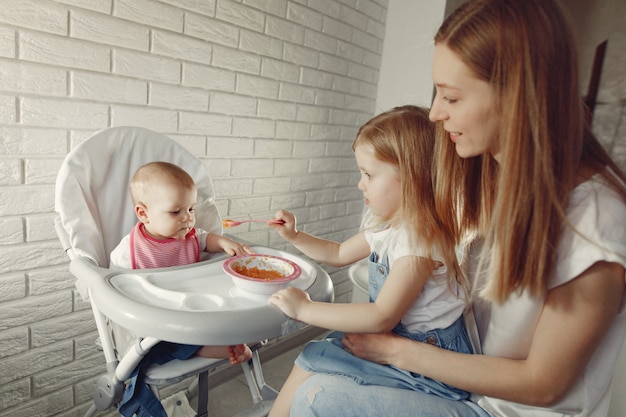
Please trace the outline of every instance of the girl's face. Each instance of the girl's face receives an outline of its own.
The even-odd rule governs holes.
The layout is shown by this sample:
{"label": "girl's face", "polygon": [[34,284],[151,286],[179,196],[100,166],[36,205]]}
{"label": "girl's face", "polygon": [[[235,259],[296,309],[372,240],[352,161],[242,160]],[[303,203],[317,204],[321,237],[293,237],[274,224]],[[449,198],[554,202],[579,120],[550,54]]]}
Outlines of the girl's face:
{"label": "girl's face", "polygon": [[367,143],[358,143],[355,148],[355,155],[358,167],[361,173],[361,178],[358,184],[358,189],[363,192],[366,204],[374,215],[380,216],[386,218],[390,217],[395,213],[399,206],[401,201],[401,187],[399,174],[397,168],[390,164],[383,162],[376,158],[373,146]]}
{"label": "girl's face", "polygon": [[499,116],[496,112],[493,103],[493,92],[490,84],[475,77],[467,66],[444,43],[435,47],[432,69],[433,79],[436,89],[436,95],[431,108],[429,116],[432,121],[442,121],[444,128],[448,133],[450,140],[454,143],[457,154],[463,158],[489,153],[497,160],[500,149],[498,138]]}
{"label": "girl's face", "polygon": [[190,189],[186,189],[169,185],[162,185],[155,188],[154,192],[146,200],[146,205],[137,205],[136,212],[139,219],[144,225],[146,232],[155,239],[166,239],[170,238],[179,239],[183,239],[186,235],[195,226],[195,208],[197,200],[197,190],[194,188]]}

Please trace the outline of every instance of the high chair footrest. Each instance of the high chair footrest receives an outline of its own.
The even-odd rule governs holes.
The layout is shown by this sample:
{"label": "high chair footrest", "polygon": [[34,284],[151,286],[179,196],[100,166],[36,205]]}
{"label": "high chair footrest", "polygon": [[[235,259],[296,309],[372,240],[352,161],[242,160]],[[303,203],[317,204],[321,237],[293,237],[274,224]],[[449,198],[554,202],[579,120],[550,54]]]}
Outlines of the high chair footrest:
{"label": "high chair footrest", "polygon": [[202,372],[210,370],[219,366],[229,364],[228,360],[224,359],[214,359],[195,356],[186,360],[173,360],[161,365],[153,365],[149,367],[145,374],[145,382],[150,385],[170,385],[181,381],[189,377],[194,376]]}

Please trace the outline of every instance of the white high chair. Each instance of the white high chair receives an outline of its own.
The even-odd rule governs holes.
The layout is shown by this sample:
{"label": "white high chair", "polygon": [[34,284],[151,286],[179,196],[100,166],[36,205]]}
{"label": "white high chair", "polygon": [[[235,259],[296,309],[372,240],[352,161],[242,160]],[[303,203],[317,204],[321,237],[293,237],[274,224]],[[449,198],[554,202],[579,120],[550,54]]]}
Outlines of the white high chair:
{"label": "white high chair", "polygon": [[[179,267],[146,270],[118,271],[108,270],[109,253],[132,228],[136,220],[128,189],[129,181],[137,168],[150,161],[166,161],[179,165],[192,176],[198,188],[197,220],[196,227],[218,234],[222,232],[222,224],[215,202],[211,179],[205,165],[179,144],[160,134],[137,127],[116,127],[98,132],[68,154],[59,172],[56,185],[55,208],[59,215],[55,221],[55,229],[70,259],[70,270],[77,278],[77,286],[82,296],[90,300],[107,366],[107,373],[101,376],[95,387],[94,402],[86,416],[118,405],[124,392],[124,384],[145,354],[161,340],[190,344],[209,345],[252,344],[254,359],[242,365],[255,407],[239,414],[243,416],[266,416],[277,391],[265,384],[258,353],[259,341],[283,335],[302,327],[267,304],[267,297],[238,293],[221,268],[222,255],[196,264]],[[174,360],[160,366],[152,365],[145,374],[145,381],[158,396],[156,387],[177,383],[191,376],[198,375],[198,417],[208,416],[208,373],[228,361],[196,357],[184,361]],[[326,272],[296,256],[267,248],[252,247],[255,251],[279,255],[298,262],[304,270],[296,285],[308,291],[313,299],[333,301],[332,283]],[[125,354],[116,344],[109,327],[112,322],[141,336]],[[207,278],[212,288],[207,289]]]}

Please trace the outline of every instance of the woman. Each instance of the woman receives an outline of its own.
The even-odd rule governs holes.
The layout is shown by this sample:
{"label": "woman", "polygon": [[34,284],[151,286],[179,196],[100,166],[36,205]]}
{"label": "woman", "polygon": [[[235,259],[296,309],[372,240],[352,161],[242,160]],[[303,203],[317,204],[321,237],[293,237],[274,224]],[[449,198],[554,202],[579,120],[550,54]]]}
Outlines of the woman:
{"label": "woman", "polygon": [[626,179],[585,125],[585,115],[578,87],[577,58],[571,27],[555,0],[470,0],[445,21],[435,37],[433,72],[436,94],[430,114],[431,120],[442,124],[446,132],[438,141],[438,203],[441,209],[461,212],[458,228],[459,239],[471,232],[480,236],[471,247],[470,275],[474,281],[474,310],[482,356],[447,352],[430,345],[403,340],[392,335],[346,335],[343,346],[356,356],[415,372],[474,393],[471,401],[451,401],[424,394],[371,386],[361,387],[344,378],[315,376],[302,385],[295,397],[291,415],[356,416],[378,415],[411,416],[605,416],[609,405],[611,373],[624,339],[626,320],[623,304],[626,256]]}

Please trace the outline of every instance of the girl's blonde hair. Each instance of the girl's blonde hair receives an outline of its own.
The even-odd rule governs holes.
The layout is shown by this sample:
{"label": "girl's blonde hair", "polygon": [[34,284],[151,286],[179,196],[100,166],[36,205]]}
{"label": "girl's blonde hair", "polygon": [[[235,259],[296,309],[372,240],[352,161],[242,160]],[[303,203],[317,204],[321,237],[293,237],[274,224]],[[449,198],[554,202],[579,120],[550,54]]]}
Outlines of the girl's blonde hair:
{"label": "girl's blonde hair", "polygon": [[439,248],[450,276],[466,289],[466,281],[458,262],[455,250],[455,235],[454,222],[450,213],[446,211],[440,212],[435,203],[434,193],[435,175],[433,164],[436,126],[428,119],[428,110],[416,106],[408,105],[391,109],[372,118],[360,128],[352,145],[353,151],[358,144],[368,144],[372,146],[377,159],[397,168],[402,192],[400,207],[390,218],[379,218],[374,220],[376,224],[388,223],[394,227],[398,226],[406,228],[409,233],[410,243],[413,247],[430,248]]}
{"label": "girl's blonde hair", "polygon": [[479,230],[485,239],[481,259],[481,268],[486,268],[487,285],[483,294],[492,300],[503,302],[514,292],[528,291],[537,297],[546,293],[548,280],[554,270],[556,253],[563,224],[568,224],[565,215],[568,196],[581,176],[581,168],[591,172],[600,172],[609,184],[626,199],[626,191],[623,186],[624,176],[589,130],[578,84],[578,58],[571,26],[564,12],[555,0],[469,0],[445,20],[435,37],[435,43],[445,45],[463,61],[478,79],[488,82],[492,86],[495,98],[493,117],[500,118],[499,144],[502,150],[500,166],[489,154],[462,160],[456,155],[454,147],[443,132],[437,143],[437,164],[443,189],[440,198],[447,196],[449,209],[458,212],[457,235],[469,230]]}
{"label": "girl's blonde hair", "polygon": [[164,185],[172,186],[184,189],[191,189],[195,188],[195,183],[193,179],[185,170],[174,164],[167,162],[158,161],[148,163],[140,167],[134,174],[129,185],[130,194],[134,205],[141,204],[146,204],[147,196],[154,192],[158,192],[157,187]]}

